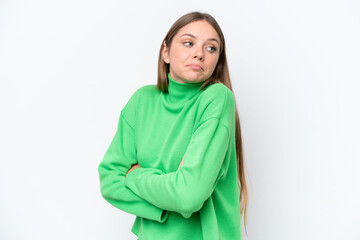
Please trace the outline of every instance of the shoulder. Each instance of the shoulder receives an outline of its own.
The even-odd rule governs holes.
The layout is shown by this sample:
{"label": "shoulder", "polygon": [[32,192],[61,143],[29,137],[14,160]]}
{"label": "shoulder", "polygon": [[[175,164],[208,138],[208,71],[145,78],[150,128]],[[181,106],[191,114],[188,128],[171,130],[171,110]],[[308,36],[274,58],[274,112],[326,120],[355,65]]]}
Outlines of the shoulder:
{"label": "shoulder", "polygon": [[121,112],[125,116],[130,119],[135,117],[136,109],[141,105],[141,101],[142,99],[146,99],[148,100],[152,98],[153,97],[158,95],[160,91],[156,86],[157,85],[144,85],[135,90],[129,99],[124,107]]}
{"label": "shoulder", "polygon": [[209,86],[203,91],[202,96],[202,101],[207,104],[211,104],[221,106],[232,104],[235,102],[234,95],[233,93],[228,87],[221,83],[216,83]]}
{"label": "shoulder", "polygon": [[146,85],[139,87],[131,96],[128,102],[128,104],[136,105],[139,100],[139,99],[144,98],[148,99],[150,97],[158,95],[160,92],[160,90],[155,86],[157,85]]}
{"label": "shoulder", "polygon": [[160,90],[155,86],[157,85],[145,85],[137,89],[135,93],[142,94],[149,94],[158,93]]}
{"label": "shoulder", "polygon": [[232,91],[226,86],[222,83],[214,83],[214,84],[207,86],[204,91],[204,95],[205,93],[208,94],[232,94]]}
{"label": "shoulder", "polygon": [[203,119],[216,118],[220,119],[229,115],[233,115],[235,108],[235,100],[233,92],[225,85],[221,83],[215,83],[205,88],[202,94],[201,92],[200,100],[199,105],[200,103],[200,108],[203,112]]}

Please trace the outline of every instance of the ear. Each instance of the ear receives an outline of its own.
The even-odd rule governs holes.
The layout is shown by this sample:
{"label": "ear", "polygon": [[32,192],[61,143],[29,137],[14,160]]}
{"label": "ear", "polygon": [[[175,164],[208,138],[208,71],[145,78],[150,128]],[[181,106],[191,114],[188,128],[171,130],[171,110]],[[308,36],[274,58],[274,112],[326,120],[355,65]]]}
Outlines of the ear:
{"label": "ear", "polygon": [[165,42],[164,41],[162,48],[162,58],[164,62],[168,64],[170,63],[169,58],[169,50]]}

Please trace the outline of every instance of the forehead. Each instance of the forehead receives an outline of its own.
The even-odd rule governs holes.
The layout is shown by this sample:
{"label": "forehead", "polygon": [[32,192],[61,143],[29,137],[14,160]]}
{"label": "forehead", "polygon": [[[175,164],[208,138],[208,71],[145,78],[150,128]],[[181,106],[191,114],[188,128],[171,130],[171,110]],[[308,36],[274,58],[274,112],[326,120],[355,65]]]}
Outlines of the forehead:
{"label": "forehead", "polygon": [[219,40],[220,42],[220,38],[216,31],[212,26],[211,24],[204,20],[200,20],[198,21],[192,22],[186,25],[179,29],[178,33],[175,36],[180,37],[184,34],[190,34],[196,37],[197,38],[207,38],[205,39],[211,38],[215,38]]}

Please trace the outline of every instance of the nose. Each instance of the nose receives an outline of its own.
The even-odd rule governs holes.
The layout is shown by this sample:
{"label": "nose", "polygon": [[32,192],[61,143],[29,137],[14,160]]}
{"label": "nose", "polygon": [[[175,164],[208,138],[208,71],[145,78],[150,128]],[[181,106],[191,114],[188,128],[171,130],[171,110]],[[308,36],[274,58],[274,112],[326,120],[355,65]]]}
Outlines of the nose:
{"label": "nose", "polygon": [[201,61],[204,59],[204,53],[202,47],[199,47],[195,49],[193,58],[196,58]]}

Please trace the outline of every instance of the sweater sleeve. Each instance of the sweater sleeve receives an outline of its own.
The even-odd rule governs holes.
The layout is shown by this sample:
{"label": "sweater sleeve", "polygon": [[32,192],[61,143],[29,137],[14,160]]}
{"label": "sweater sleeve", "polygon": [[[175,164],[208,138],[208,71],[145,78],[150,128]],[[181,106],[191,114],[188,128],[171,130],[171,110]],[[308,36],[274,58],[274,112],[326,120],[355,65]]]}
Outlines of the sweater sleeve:
{"label": "sweater sleeve", "polygon": [[[100,188],[102,196],[113,206],[126,212],[145,218],[157,221],[162,223],[167,219],[168,212],[155,206],[147,201],[141,198],[135,194],[128,188],[124,185],[125,176],[132,165],[137,163],[136,152],[136,148],[134,136],[134,130],[125,117],[123,113],[121,113],[119,119],[116,133],[101,162],[98,167],[98,169],[100,180]],[[131,99],[124,110],[126,112],[131,107],[133,99]],[[161,169],[154,172],[162,173]]]}
{"label": "sweater sleeve", "polygon": [[[224,175],[225,171],[222,167],[229,145],[230,135],[229,128],[221,121],[221,117],[211,117],[201,122],[194,132],[184,156],[183,164],[177,171],[164,174],[153,168],[139,168],[135,169],[128,174],[125,180],[125,185],[131,189],[135,194],[160,208],[179,213],[185,218],[189,218],[193,212],[200,210],[204,203],[211,195],[220,179]],[[228,107],[224,107],[229,113],[222,115],[230,117],[234,117],[232,105],[228,103]],[[210,106],[208,111],[212,111]]]}

